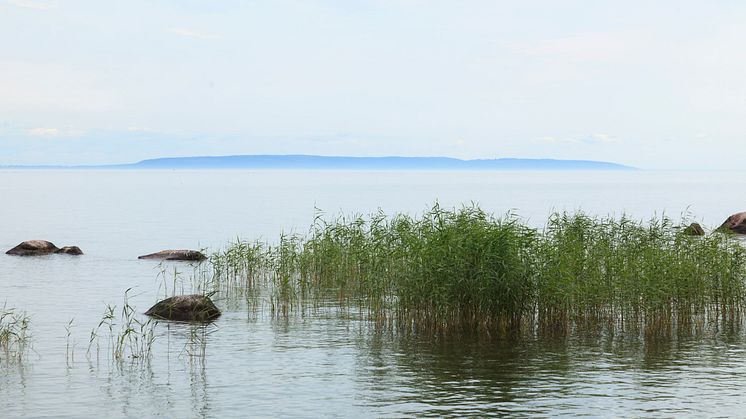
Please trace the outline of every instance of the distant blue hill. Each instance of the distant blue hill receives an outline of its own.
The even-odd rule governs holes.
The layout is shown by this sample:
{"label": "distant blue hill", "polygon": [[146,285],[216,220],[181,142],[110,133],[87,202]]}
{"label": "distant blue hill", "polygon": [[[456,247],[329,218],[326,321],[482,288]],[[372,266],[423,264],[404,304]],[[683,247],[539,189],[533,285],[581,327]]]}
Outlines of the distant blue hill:
{"label": "distant blue hill", "polygon": [[152,169],[285,169],[326,170],[635,170],[631,167],[607,162],[583,160],[526,159],[510,158],[465,160],[443,157],[349,157],[302,155],[237,155],[231,156],[180,157],[150,159],[131,164],[96,166],[101,168]]}
{"label": "distant blue hill", "polygon": [[356,157],[297,155],[238,155],[228,156],[176,157],[150,159],[128,164],[94,165],[44,165],[28,166],[16,165],[0,167],[8,169],[241,169],[270,170],[274,169],[285,170],[637,170],[632,167],[608,162],[580,160],[530,159],[509,158],[464,160],[445,157]]}

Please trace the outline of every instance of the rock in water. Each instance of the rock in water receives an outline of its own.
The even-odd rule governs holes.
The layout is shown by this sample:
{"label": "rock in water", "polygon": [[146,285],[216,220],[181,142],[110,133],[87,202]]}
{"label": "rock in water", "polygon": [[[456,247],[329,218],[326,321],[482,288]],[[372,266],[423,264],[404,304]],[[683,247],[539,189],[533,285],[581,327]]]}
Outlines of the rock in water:
{"label": "rock in water", "polygon": [[746,234],[746,212],[742,212],[731,215],[716,231],[729,231],[738,234]]}
{"label": "rock in water", "polygon": [[160,319],[184,321],[197,321],[204,322],[213,320],[218,318],[222,314],[208,296],[198,294],[170,297],[157,303],[144,314]]}
{"label": "rock in water", "polygon": [[52,242],[41,240],[32,240],[28,241],[25,241],[5,253],[9,255],[28,256],[44,255],[56,252],[58,249]]}
{"label": "rock in water", "polygon": [[25,241],[5,253],[9,255],[26,256],[38,256],[56,253],[74,255],[82,255],[83,253],[79,247],[75,246],[68,246],[61,248],[57,248],[52,242],[41,240],[32,240],[28,241]]}
{"label": "rock in water", "polygon": [[692,223],[681,232],[685,235],[694,236],[704,236],[705,232],[701,225],[697,223]]}
{"label": "rock in water", "polygon": [[200,261],[206,259],[205,255],[198,251],[192,250],[163,250],[158,252],[146,255],[139,256],[138,259],[160,259],[164,260],[187,261]]}
{"label": "rock in water", "polygon": [[54,253],[58,254],[79,255],[83,255],[82,251],[79,247],[75,246],[66,246],[64,247],[59,249],[54,252]]}

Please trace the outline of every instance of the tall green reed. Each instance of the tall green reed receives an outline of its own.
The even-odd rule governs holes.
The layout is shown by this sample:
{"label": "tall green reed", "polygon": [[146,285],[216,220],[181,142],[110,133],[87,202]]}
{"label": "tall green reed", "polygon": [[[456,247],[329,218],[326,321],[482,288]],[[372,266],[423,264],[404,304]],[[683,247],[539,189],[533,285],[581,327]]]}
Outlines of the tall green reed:
{"label": "tall green reed", "polygon": [[656,328],[688,325],[693,316],[709,314],[734,315],[742,308],[746,275],[744,247],[731,236],[718,234],[699,238],[682,234],[680,227],[665,217],[652,219],[644,223],[623,216],[619,219],[590,217],[583,214],[565,214],[552,215],[539,242],[536,254],[537,291],[536,300],[541,325],[560,330],[579,318],[585,321],[602,318],[635,326],[643,323]]}
{"label": "tall green reed", "polygon": [[558,213],[551,216],[543,229],[530,228],[512,213],[496,218],[474,205],[448,210],[437,205],[416,218],[405,214],[388,216],[380,211],[369,216],[338,217],[329,221],[318,215],[307,236],[282,235],[276,244],[238,242],[211,256],[213,288],[227,295],[251,296],[247,300],[267,298],[274,314],[282,316],[332,300],[340,307],[353,307],[365,311],[378,325],[408,332],[446,333],[472,331],[508,333],[527,329],[549,334],[563,334],[574,328],[603,326],[611,330],[633,330],[652,335],[689,330],[704,316],[722,321],[738,318],[743,306],[746,275],[745,248],[734,237],[718,234],[697,238],[682,234],[680,226],[664,216],[644,222],[625,217],[593,217],[580,213]]}

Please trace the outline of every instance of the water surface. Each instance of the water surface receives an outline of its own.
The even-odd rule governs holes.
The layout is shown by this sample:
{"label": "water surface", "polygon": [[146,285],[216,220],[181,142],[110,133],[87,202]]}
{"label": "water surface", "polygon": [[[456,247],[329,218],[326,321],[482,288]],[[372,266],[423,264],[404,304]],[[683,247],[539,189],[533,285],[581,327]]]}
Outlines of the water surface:
{"label": "water surface", "polygon": [[[584,339],[572,336],[559,340],[429,339],[376,333],[358,314],[341,312],[333,306],[283,319],[271,316],[265,306],[251,312],[242,304],[217,298],[225,314],[206,331],[203,347],[194,345],[194,327],[181,324],[158,324],[150,363],[114,363],[107,357],[106,342],[99,340],[100,351],[86,354],[91,334],[109,303],[121,310],[125,290],[130,289],[128,302],[142,312],[167,292],[158,262],[137,260],[137,256],[166,248],[218,248],[237,238],[275,240],[282,231],[305,232],[319,210],[328,215],[377,212],[418,214],[436,202],[447,208],[473,202],[498,215],[512,210],[534,226],[541,227],[552,210],[579,210],[598,215],[626,213],[642,220],[663,212],[675,218],[687,211],[707,227],[715,227],[733,212],[746,209],[740,187],[746,180],[743,172],[404,172],[191,171],[0,171],[0,249],[9,249],[25,239],[49,239],[59,246],[78,245],[87,253],[81,257],[57,256],[24,258],[0,255],[0,284],[7,304],[30,313],[33,349],[23,363],[0,363],[0,410],[4,416],[103,417],[149,417],[331,416],[344,417],[458,416],[509,413],[513,416],[731,416],[746,400],[740,390],[746,382],[745,340],[741,334],[708,333],[707,337],[654,343],[616,338]],[[196,269],[187,263],[166,265],[169,288],[175,269],[185,282]],[[70,339],[64,328],[73,319]]]}

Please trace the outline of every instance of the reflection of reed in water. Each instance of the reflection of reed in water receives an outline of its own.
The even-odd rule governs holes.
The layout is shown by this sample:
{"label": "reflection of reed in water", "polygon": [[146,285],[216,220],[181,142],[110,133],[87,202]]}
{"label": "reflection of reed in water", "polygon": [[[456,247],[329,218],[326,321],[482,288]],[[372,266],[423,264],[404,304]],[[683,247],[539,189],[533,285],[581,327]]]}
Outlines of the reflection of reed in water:
{"label": "reflection of reed in water", "polygon": [[592,337],[571,334],[556,338],[516,337],[509,339],[489,339],[476,335],[425,337],[374,333],[357,338],[356,381],[364,402],[383,416],[427,416],[450,417],[507,415],[512,416],[552,416],[560,412],[564,415],[603,415],[601,407],[607,405],[614,416],[645,416],[645,411],[665,414],[697,412],[696,406],[685,407],[661,396],[703,386],[702,394],[715,400],[720,398],[718,386],[727,383],[735,370],[743,370],[744,355],[741,350],[744,335],[703,339],[687,338],[648,340],[644,337],[606,334]]}
{"label": "reflection of reed in water", "polygon": [[106,363],[110,368],[92,367],[88,369],[91,382],[100,382],[100,394],[107,405],[116,406],[117,411],[126,416],[140,417],[165,416],[169,417],[176,416],[181,417],[204,416],[209,412],[211,399],[208,382],[207,369],[202,361],[195,362],[187,361],[188,357],[174,357],[165,359],[157,363]]}

